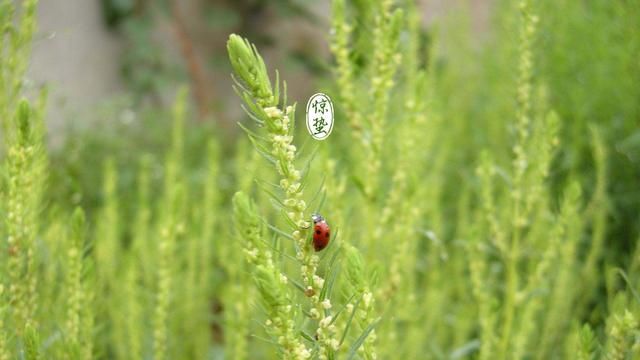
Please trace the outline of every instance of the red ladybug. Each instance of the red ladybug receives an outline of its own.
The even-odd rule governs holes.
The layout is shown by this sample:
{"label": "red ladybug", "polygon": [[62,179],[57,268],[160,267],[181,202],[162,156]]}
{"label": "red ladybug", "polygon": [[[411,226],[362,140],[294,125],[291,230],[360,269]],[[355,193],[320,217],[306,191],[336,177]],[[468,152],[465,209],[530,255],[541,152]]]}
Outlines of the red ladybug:
{"label": "red ladybug", "polygon": [[315,251],[320,251],[324,249],[328,245],[330,238],[330,227],[322,216],[318,214],[312,214],[312,220],[314,224],[313,231],[313,244]]}

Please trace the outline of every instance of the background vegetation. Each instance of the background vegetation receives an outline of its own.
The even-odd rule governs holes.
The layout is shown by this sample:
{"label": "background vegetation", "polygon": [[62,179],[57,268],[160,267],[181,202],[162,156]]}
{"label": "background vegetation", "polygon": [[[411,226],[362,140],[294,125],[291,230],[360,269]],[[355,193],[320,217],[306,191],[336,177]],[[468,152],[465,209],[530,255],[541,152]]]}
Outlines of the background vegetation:
{"label": "background vegetation", "polygon": [[[248,6],[227,7],[229,22],[210,20],[222,28],[226,49],[215,54],[211,64],[185,61],[185,68],[166,59],[147,35],[160,16],[182,17],[171,2],[153,6],[145,2],[105,2],[106,20],[125,34],[132,48],[122,63],[128,92],[103,110],[113,116],[131,108],[133,119],[71,130],[63,147],[49,150],[46,131],[47,89],[32,89],[25,77],[36,27],[37,1],[1,2],[0,115],[2,119],[0,309],[0,359],[60,359],[116,358],[129,359],[276,358],[367,359],[640,359],[639,307],[638,186],[640,146],[640,7],[631,1],[494,1],[488,28],[479,35],[468,7],[462,6],[425,29],[418,6],[411,1],[332,1],[326,32],[332,58],[287,54],[316,78],[316,90],[332,95],[337,119],[332,135],[322,143],[311,140],[294,105],[307,100],[283,84],[292,77],[288,65],[277,71],[258,54],[278,38],[263,39],[248,18],[274,6],[280,16],[314,17],[296,2],[247,2]],[[240,103],[215,104],[197,72],[211,68],[234,74],[235,88],[247,113],[229,122],[224,107],[240,108]],[[331,244],[320,253],[312,250],[310,229],[311,213],[320,211],[332,228]],[[240,132],[228,125],[238,120]]]}

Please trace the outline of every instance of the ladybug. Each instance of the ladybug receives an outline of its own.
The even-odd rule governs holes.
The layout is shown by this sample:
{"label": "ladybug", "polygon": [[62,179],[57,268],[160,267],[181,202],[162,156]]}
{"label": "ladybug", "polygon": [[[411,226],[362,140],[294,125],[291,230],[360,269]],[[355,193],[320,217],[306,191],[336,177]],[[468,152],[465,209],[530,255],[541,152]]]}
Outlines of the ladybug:
{"label": "ladybug", "polygon": [[330,238],[330,228],[326,221],[321,215],[316,213],[312,215],[312,220],[314,224],[313,231],[313,244],[315,251],[320,251],[324,249],[328,245]]}

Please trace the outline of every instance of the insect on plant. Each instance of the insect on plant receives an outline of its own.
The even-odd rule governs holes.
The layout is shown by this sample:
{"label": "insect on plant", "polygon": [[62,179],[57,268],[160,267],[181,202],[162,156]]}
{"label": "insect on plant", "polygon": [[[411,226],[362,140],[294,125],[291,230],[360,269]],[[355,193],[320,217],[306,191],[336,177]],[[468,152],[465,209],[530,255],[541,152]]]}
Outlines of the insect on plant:
{"label": "insect on plant", "polygon": [[322,250],[329,244],[330,238],[330,228],[324,217],[319,214],[315,213],[312,216],[312,220],[314,224],[313,230],[313,245],[316,252]]}

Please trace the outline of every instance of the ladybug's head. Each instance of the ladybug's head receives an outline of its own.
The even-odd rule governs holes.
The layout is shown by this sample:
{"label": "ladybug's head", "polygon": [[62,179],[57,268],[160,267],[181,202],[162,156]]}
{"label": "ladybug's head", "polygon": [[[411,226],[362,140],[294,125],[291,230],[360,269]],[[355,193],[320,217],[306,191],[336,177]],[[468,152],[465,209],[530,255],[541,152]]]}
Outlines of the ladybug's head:
{"label": "ladybug's head", "polygon": [[320,214],[316,213],[313,213],[311,217],[314,224],[321,222],[325,220]]}

